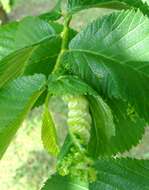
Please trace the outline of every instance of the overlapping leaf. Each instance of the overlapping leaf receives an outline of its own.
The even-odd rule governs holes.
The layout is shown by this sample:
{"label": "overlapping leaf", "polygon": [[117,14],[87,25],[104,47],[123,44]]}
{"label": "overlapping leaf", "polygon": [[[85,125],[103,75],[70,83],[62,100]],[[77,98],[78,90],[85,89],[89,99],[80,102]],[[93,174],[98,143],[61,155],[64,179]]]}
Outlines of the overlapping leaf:
{"label": "overlapping leaf", "polygon": [[6,150],[10,142],[16,133],[20,125],[31,108],[37,99],[43,91],[45,84],[45,76],[43,75],[32,75],[34,76],[26,77],[22,77],[15,80],[10,83],[0,90],[0,159]]}
{"label": "overlapping leaf", "polygon": [[98,172],[97,181],[93,184],[91,184],[89,189],[92,190],[126,190],[130,189],[135,190],[148,190],[149,188],[149,161],[147,160],[138,160],[126,158],[127,159],[105,159],[97,161],[96,166],[96,168]]}
{"label": "overlapping leaf", "polygon": [[119,9],[133,8],[137,8],[139,9],[145,14],[149,15],[149,7],[147,3],[144,1],[143,3],[143,0],[68,0],[68,9],[71,14],[75,13],[84,9],[86,9],[96,7],[102,8]]}

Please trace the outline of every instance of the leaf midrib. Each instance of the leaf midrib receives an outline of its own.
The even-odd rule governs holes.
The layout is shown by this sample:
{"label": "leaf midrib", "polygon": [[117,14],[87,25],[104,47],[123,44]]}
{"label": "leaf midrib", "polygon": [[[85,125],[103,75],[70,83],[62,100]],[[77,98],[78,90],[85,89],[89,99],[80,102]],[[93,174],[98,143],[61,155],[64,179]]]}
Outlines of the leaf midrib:
{"label": "leaf midrib", "polygon": [[69,53],[73,52],[71,53],[76,52],[85,53],[97,56],[101,56],[100,57],[116,63],[120,65],[125,66],[137,72],[143,74],[141,75],[149,76],[147,75],[146,75],[142,72],[138,69],[140,68],[135,67],[135,68],[128,64],[124,64],[122,61],[115,59],[111,57],[109,57],[104,54],[102,54],[98,52],[98,53],[94,51],[83,49],[71,49],[67,50],[64,52]]}
{"label": "leaf midrib", "polygon": [[104,54],[98,53],[94,51],[90,50],[82,49],[68,49],[70,50],[65,51],[69,53],[74,52],[78,52],[91,54],[97,56],[99,56],[114,62],[121,63],[122,65],[122,62],[121,61],[117,61],[117,60],[107,56]]}

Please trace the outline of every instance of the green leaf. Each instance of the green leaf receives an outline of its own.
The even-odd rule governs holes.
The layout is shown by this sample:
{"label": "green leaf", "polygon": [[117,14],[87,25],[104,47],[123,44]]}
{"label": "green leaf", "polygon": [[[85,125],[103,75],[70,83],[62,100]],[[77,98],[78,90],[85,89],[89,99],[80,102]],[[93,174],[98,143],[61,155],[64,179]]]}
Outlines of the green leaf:
{"label": "green leaf", "polygon": [[13,52],[26,47],[32,46],[38,43],[51,38],[52,37],[59,34],[60,30],[57,31],[58,28],[56,23],[56,27],[54,26],[55,24],[51,24],[38,18],[39,17],[27,17],[21,20],[21,21],[8,24],[0,27],[0,48],[1,46],[0,53],[0,60]]}
{"label": "green leaf", "polygon": [[141,190],[148,190],[149,188],[149,161],[147,160],[139,160],[126,158],[122,158],[122,159],[101,159],[97,161],[95,168],[97,169],[98,173],[97,180],[95,183],[91,184],[89,189],[92,190]]}
{"label": "green leaf", "polygon": [[93,95],[97,95],[97,93],[87,84],[82,81],[82,80],[75,76],[65,75],[59,76],[55,75],[51,75],[49,76],[48,85],[48,90],[50,94],[59,96],[66,95],[70,95],[68,94],[75,95],[83,95],[88,94]]}
{"label": "green leaf", "polygon": [[[113,57],[109,56],[109,51],[104,51],[105,45],[106,43],[108,48],[109,46],[110,39],[114,39],[119,41],[119,36],[121,33],[125,36],[125,28],[129,29],[127,24],[131,20],[125,15],[132,15],[134,20],[138,18],[138,14],[133,11],[122,11],[122,12],[111,15],[98,20],[94,22],[90,25],[82,32],[77,35],[71,42],[69,47],[70,49],[65,54],[63,61],[64,66],[76,75],[80,76],[83,80],[89,84],[100,93],[106,97],[113,98],[117,98],[128,101],[137,111],[141,117],[144,117],[148,122],[149,114],[149,103],[148,99],[149,95],[149,87],[148,85],[149,77],[130,65],[124,63],[117,59],[112,58],[117,55],[117,52],[127,51],[128,60],[131,55],[131,51],[129,52],[129,47],[126,48],[124,43],[118,42],[114,49],[111,49],[111,54]],[[137,52],[135,52],[135,56],[139,54],[139,50],[146,49],[148,52],[148,44],[144,45],[138,46]],[[137,26],[135,32],[129,32],[129,39],[134,38],[136,32],[137,34]],[[118,20],[117,30],[112,28],[113,23],[117,24],[116,23]],[[110,27],[110,33],[105,30]],[[105,39],[105,43],[101,42]],[[101,27],[106,25],[108,27]],[[112,41],[112,42],[114,45],[114,41]],[[122,54],[125,56],[126,56],[126,54]],[[120,20],[117,18],[121,18]],[[149,28],[149,22],[148,25]]]}
{"label": "green leaf", "polygon": [[57,36],[50,39],[45,41],[45,42],[39,44],[32,54],[32,55],[28,61],[28,63],[24,72],[24,75],[32,75],[36,73],[42,73],[46,75],[47,76],[51,73],[53,69],[58,55],[60,51],[61,45],[61,38],[58,36]]}
{"label": "green leaf", "polygon": [[[24,72],[24,64],[26,67],[24,75],[31,75],[37,73],[42,73],[48,75],[52,71],[61,47],[61,38],[60,33],[62,32],[63,26],[60,24],[52,22],[47,22],[37,17],[27,17],[20,21],[21,22],[16,22],[0,27],[0,72],[7,74],[7,76],[15,75],[16,77],[22,73],[22,69]],[[9,60],[11,63],[10,75],[7,71],[9,69],[5,60],[5,59],[13,59]],[[76,34],[76,32],[70,28],[70,41]],[[21,53],[27,48],[32,48],[35,47],[32,51],[28,49],[28,55]],[[14,72],[16,67],[20,68],[16,76]],[[22,61],[25,56],[26,60]],[[5,78],[2,78],[2,82],[3,80]],[[10,80],[12,79],[14,78],[10,78]]]}
{"label": "green leaf", "polygon": [[[112,111],[113,118],[115,127],[115,136],[112,136],[111,139],[107,140],[104,136],[100,134],[100,130],[99,126],[93,125],[91,133],[91,138],[89,146],[89,150],[91,155],[96,158],[98,158],[98,156],[109,155],[114,155],[120,152],[122,153],[122,152],[130,150],[132,147],[137,145],[142,138],[144,134],[144,129],[146,125],[146,124],[143,119],[141,119],[131,106],[127,104],[128,103],[116,99],[110,100],[110,99],[106,101]],[[97,114],[97,116],[95,114],[96,118],[100,117]]]}
{"label": "green leaf", "polygon": [[0,88],[8,82],[15,78],[23,73],[26,65],[26,63],[29,58],[36,47],[32,46],[34,47],[25,48],[15,52],[9,55],[3,59],[0,63]]}
{"label": "green leaf", "polygon": [[142,1],[143,0],[99,0],[101,1],[97,0],[68,0],[68,10],[70,14],[73,14],[84,9],[93,8],[102,8],[119,9],[135,8],[139,9],[138,8],[145,14],[149,15],[149,7],[147,3]]}
{"label": "green leaf", "polygon": [[[26,17],[18,23],[18,27],[16,31],[16,33],[14,37],[15,42],[14,43],[14,47],[15,49],[19,49],[27,46],[27,47],[31,45],[36,44],[43,41],[51,38],[58,34],[54,27],[49,23],[43,20],[38,18],[39,17]],[[31,30],[28,30],[29,29]]]}
{"label": "green leaf", "polygon": [[49,110],[49,96],[48,94],[45,104],[45,108],[43,116],[42,130],[41,135],[42,142],[44,147],[47,151],[48,153],[53,155],[56,156],[57,156],[59,152],[59,148],[57,134],[55,126],[54,121],[51,114]]}
{"label": "green leaf", "polygon": [[6,56],[11,52],[14,50],[14,39],[16,32],[16,31],[18,27],[18,23],[17,22],[13,22],[8,24],[7,24],[0,27],[0,60]]}
{"label": "green leaf", "polygon": [[[47,76],[51,73],[54,67],[59,53],[60,53],[61,45],[61,39],[60,35],[53,37],[48,40],[45,41],[37,46],[37,48],[33,53],[28,62],[24,75],[31,75],[37,73],[42,73],[46,75]],[[57,23],[50,22],[50,24],[58,34],[62,32],[63,26]],[[70,37],[69,35],[69,40],[71,40],[76,34],[76,32],[74,30],[70,29],[69,31]]]}
{"label": "green leaf", "polygon": [[41,190],[61,190],[59,189],[64,190],[89,190],[88,185],[89,184],[85,184],[85,183],[73,180],[68,177],[62,177],[58,175],[55,175],[53,176],[47,180],[45,184]]}
{"label": "green leaf", "polygon": [[33,75],[35,76],[23,77],[19,78],[13,81],[4,87],[0,90],[0,158],[1,158],[11,141],[25,117],[30,110],[37,99],[43,91],[45,86],[45,76],[43,75]]}
{"label": "green leaf", "polygon": [[[44,67],[45,61],[41,61],[43,59],[43,54],[42,57],[36,54],[39,53],[39,47],[41,44],[41,47],[45,47],[45,45],[46,41],[48,44],[47,43],[46,45],[54,45],[57,43],[59,44],[54,48],[50,46],[50,49],[51,53],[48,58],[55,61],[56,57],[56,55],[59,51],[61,42],[60,37],[58,37],[59,34],[61,30],[58,26],[58,24],[53,24],[55,23],[50,24],[38,18],[34,17],[27,17],[21,21],[17,23],[17,22],[10,24],[0,28],[0,87],[1,87],[7,82],[15,77],[19,76],[23,72],[25,68],[28,64],[28,59],[30,65],[33,61],[32,67],[34,65],[34,61],[39,62],[40,60],[40,66],[38,67],[37,66],[35,71],[27,72],[30,74],[38,73],[38,68],[39,68]],[[48,64],[47,64],[45,69],[49,69],[49,73],[52,66]],[[47,53],[47,49],[46,49],[41,53]],[[33,59],[30,59],[28,58],[32,57],[32,53],[33,55]],[[36,55],[36,61],[35,58],[35,54]],[[36,50],[35,51],[36,47],[38,50]],[[38,53],[35,53],[34,52],[34,51]],[[30,28],[29,30],[27,29]],[[42,69],[41,72],[43,71]]]}
{"label": "green leaf", "polygon": [[[126,64],[138,70],[142,70],[145,66],[144,73],[148,66],[149,69],[149,58],[148,54],[149,44],[149,30],[148,32],[149,25],[149,21],[148,17],[144,16],[140,11],[134,12],[136,11],[122,11],[118,13],[114,13],[109,16],[106,16],[101,19],[98,19],[92,23],[83,31],[71,42],[71,46],[80,49],[85,49],[99,53],[112,60],[116,60],[121,62],[122,64]],[[90,36],[92,40],[87,40]],[[78,40],[80,40],[78,45],[77,42]]]}

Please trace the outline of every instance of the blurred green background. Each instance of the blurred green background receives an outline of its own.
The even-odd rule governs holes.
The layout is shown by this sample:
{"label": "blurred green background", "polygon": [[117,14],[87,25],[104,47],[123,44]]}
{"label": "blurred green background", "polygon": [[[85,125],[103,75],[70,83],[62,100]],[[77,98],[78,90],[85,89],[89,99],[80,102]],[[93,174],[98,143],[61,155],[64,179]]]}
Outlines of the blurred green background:
{"label": "blurred green background", "polygon": [[[42,114],[43,106],[35,109],[30,113],[20,129],[17,134],[0,163],[0,190],[38,190],[49,175],[55,171],[55,159],[51,157],[44,151],[40,137],[41,123]],[[55,0],[15,0],[15,3],[11,13],[9,15],[9,21],[20,19],[25,16],[30,15],[36,15],[45,12],[53,7],[55,3]],[[66,133],[66,123],[67,111],[66,107],[62,101],[59,97],[55,97],[50,101],[50,106],[53,111],[53,115],[55,119],[57,124],[57,128],[59,132],[59,138],[62,143]],[[100,9],[92,9],[87,11],[83,11],[79,14],[75,15],[72,21],[71,26],[77,28],[78,31],[83,27],[89,22],[98,17],[111,12],[110,10]],[[140,158],[149,158],[149,129],[145,134],[142,140],[137,148],[133,148],[129,153],[125,153],[124,156],[130,156]]]}

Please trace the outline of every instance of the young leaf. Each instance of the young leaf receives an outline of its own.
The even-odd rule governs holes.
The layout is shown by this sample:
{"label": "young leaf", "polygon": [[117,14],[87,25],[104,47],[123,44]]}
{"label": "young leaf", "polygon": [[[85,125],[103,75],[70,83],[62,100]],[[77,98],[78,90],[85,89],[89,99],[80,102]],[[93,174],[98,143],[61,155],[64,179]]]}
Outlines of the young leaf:
{"label": "young leaf", "polygon": [[110,190],[148,190],[149,188],[149,161],[147,160],[139,160],[127,158],[123,158],[121,159],[102,159],[98,160],[95,166],[98,172],[97,180],[95,183],[91,184],[89,189],[92,190],[101,190],[99,189]]}
{"label": "young leaf", "polygon": [[56,130],[55,126],[54,121],[51,114],[49,110],[49,96],[48,94],[45,104],[45,108],[43,116],[43,120],[42,127],[41,137],[43,144],[44,148],[48,151],[47,152],[55,156],[57,156],[59,152],[59,148],[57,136]]}
{"label": "young leaf", "polygon": [[138,8],[145,14],[149,15],[149,7],[147,3],[142,0],[68,0],[68,9],[71,15],[72,14],[73,14],[84,9],[93,8],[102,8],[119,9],[135,8],[139,9]]}
{"label": "young leaf", "polygon": [[[93,123],[94,124],[92,128],[91,134],[91,138],[89,146],[89,150],[91,155],[96,158],[100,156],[107,155],[114,155],[120,152],[122,153],[122,152],[130,150],[132,146],[136,146],[142,138],[146,124],[143,119],[142,120],[130,105],[128,106],[127,102],[125,102],[115,99],[111,100],[107,100],[107,105],[111,108],[114,122],[115,126],[115,136],[112,136],[111,139],[107,140],[102,138],[105,137],[101,135],[100,132],[101,129]],[[97,119],[99,118],[95,115]],[[110,127],[110,122],[109,125]]]}
{"label": "young leaf", "polygon": [[45,76],[43,75],[33,75],[35,76],[22,77],[15,80],[10,83],[4,87],[0,90],[0,158],[1,158],[18,129],[25,117],[32,107],[37,99],[43,91],[45,86]]}
{"label": "young leaf", "polygon": [[[109,37],[113,39],[119,39],[119,32],[125,34],[125,28],[129,28],[128,27],[127,23],[131,21],[127,19],[126,14],[133,16],[134,19],[137,19],[138,14],[133,11],[126,12],[122,10],[122,13],[116,13],[117,17],[113,16],[114,15],[107,16],[105,20],[103,19],[101,22],[104,26],[107,20],[107,27],[103,29],[101,29],[100,20],[96,21],[73,39],[70,44],[70,49],[66,53],[63,60],[64,65],[74,74],[79,76],[94,88],[104,95],[105,97],[116,98],[128,101],[137,111],[141,117],[144,117],[148,122],[149,116],[149,103],[148,99],[149,95],[149,85],[148,87],[149,76],[145,75],[137,69],[132,67],[131,65],[125,64],[119,60],[113,58],[108,55],[108,51],[104,51],[105,46],[101,41],[103,40],[103,36],[105,36],[106,44],[109,44]],[[112,29],[110,33],[106,33],[105,29],[107,28],[108,27],[111,28],[111,16],[112,18],[112,22],[115,18],[115,24],[120,15],[121,19],[121,23],[119,19],[118,34],[117,31]],[[111,54],[116,55],[120,50],[127,51],[121,42],[120,44],[111,49]],[[139,46],[138,51],[145,48],[146,48],[148,52],[148,44],[145,46]],[[129,32],[129,38],[134,37],[134,33]],[[128,59],[131,54],[128,53]],[[135,31],[137,31],[137,26]],[[102,32],[97,32],[101,30]]]}
{"label": "young leaf", "polygon": [[64,190],[89,190],[88,185],[88,184],[75,180],[73,180],[68,177],[62,177],[58,175],[55,175],[53,176],[47,180],[45,184],[41,189],[42,190],[61,190],[59,189]]}

